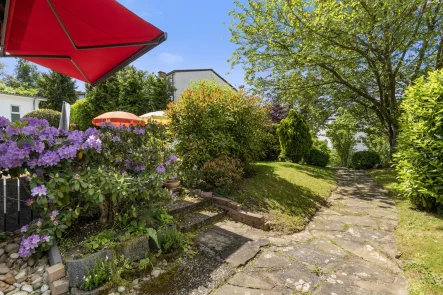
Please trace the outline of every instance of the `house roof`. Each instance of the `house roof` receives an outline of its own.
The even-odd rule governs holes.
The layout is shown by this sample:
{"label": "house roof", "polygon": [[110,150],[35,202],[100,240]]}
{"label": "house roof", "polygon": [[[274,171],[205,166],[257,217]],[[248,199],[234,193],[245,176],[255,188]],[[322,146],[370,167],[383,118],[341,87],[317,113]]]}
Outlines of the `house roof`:
{"label": "house roof", "polygon": [[12,93],[1,91],[0,90],[0,95],[19,96],[17,97],[30,98],[35,99],[43,101],[45,101],[48,99],[41,97],[36,96],[21,94]]}
{"label": "house roof", "polygon": [[217,76],[232,88],[237,91],[237,89],[225,79],[220,75],[212,69],[210,68],[208,69],[190,69],[174,70],[166,74],[166,76],[168,76],[175,73],[180,72],[197,72],[206,71],[210,71]]}

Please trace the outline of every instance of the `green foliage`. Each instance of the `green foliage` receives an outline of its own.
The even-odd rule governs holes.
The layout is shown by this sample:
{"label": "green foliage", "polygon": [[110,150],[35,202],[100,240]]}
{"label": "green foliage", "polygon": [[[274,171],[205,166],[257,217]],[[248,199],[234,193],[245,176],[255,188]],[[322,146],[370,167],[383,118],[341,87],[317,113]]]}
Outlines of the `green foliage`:
{"label": "green foliage", "polygon": [[400,189],[415,205],[422,208],[433,209],[443,206],[443,101],[443,69],[430,73],[426,79],[422,77],[416,80],[414,84],[407,89],[405,98],[402,103],[401,108],[403,112],[400,119],[401,125],[401,132],[398,141],[398,151],[396,155],[396,165],[400,182]]}
{"label": "green foliage", "polygon": [[173,251],[178,251],[185,250],[188,246],[188,242],[186,236],[182,233],[174,229],[166,228],[159,232],[159,242],[162,253],[169,253]]}
{"label": "green foliage", "polygon": [[22,86],[15,88],[8,86],[2,83],[0,83],[0,92],[4,92],[5,93],[22,95],[29,96],[37,96],[38,91],[34,88],[24,87]]}
{"label": "green foliage", "polygon": [[281,149],[279,139],[277,133],[278,124],[270,124],[264,126],[263,149],[259,160],[264,161],[273,161],[278,160],[278,158],[281,152]]}
{"label": "green foliage", "polygon": [[376,152],[372,151],[359,151],[352,154],[350,166],[354,169],[370,169],[374,168],[374,166],[381,163],[380,157]]}
{"label": "green foliage", "polygon": [[204,163],[201,169],[201,175],[204,187],[210,189],[216,189],[220,190],[224,192],[228,192],[232,187],[235,183],[242,179],[244,173],[243,168],[241,162],[237,159],[225,156],[222,156],[218,158]]}
{"label": "green foliage", "polygon": [[172,224],[174,219],[173,218],[171,215],[169,215],[165,209],[158,209],[154,210],[152,215],[153,219],[157,222],[160,227]]}
{"label": "green foliage", "polygon": [[170,128],[177,141],[176,150],[182,160],[182,166],[187,173],[198,170],[205,162],[213,160],[222,156],[227,156],[239,159],[244,166],[256,159],[261,150],[263,127],[265,114],[263,109],[259,104],[259,98],[248,95],[242,91],[237,92],[227,85],[221,85],[213,81],[202,80],[194,84],[182,94],[179,100],[171,104],[167,113],[171,120]]}
{"label": "green foliage", "polygon": [[133,220],[129,225],[127,228],[125,236],[130,237],[139,237],[144,236],[150,238],[155,242],[158,247],[159,245],[158,238],[156,230],[152,228],[147,227],[145,222],[141,221]]}
{"label": "green foliage", "polygon": [[14,72],[15,76],[8,75],[6,78],[6,86],[13,88],[22,88],[26,89],[35,88],[38,80],[40,76],[40,72],[38,70],[36,65],[30,63],[26,60],[18,58],[15,67]]}
{"label": "green foliage", "polygon": [[[376,116],[393,148],[398,129],[399,103],[406,86],[430,69],[439,68],[443,65],[443,44],[440,40],[443,23],[442,13],[443,7],[439,1],[415,0],[386,0],[363,1],[356,0],[342,1],[308,0],[243,1],[235,0],[235,10],[231,11],[231,42],[237,45],[230,62],[234,65],[241,64],[245,70],[247,84],[255,86],[261,92],[270,92],[282,97],[286,97],[298,104],[323,98],[332,100],[338,105],[362,104]],[[318,106],[315,103],[304,103],[309,106]],[[330,107],[326,100],[324,111]]]}
{"label": "green foliage", "polygon": [[90,127],[92,126],[92,120],[95,116],[94,111],[93,113],[93,108],[88,99],[84,99],[82,100],[78,100],[73,104],[71,106],[71,114],[70,118],[71,124],[75,124],[79,130],[85,130]]}
{"label": "green foliage", "polygon": [[325,167],[328,165],[330,158],[330,154],[319,149],[314,147],[315,148],[312,148],[307,156],[305,156],[305,162],[309,165],[321,167]]}
{"label": "green foliage", "polygon": [[114,244],[118,237],[118,233],[114,230],[105,230],[96,235],[90,236],[84,241],[81,244],[82,247],[84,251],[84,254],[92,253],[98,250],[99,249],[111,248]]}
{"label": "green foliage", "polygon": [[368,149],[377,153],[380,157],[380,163],[386,167],[390,165],[391,159],[389,143],[389,140],[385,134],[380,132],[380,130],[372,130],[376,128],[370,128],[369,130],[365,129],[366,136],[362,138],[363,142],[368,148]]}
{"label": "green foliage", "polygon": [[339,159],[339,165],[347,167],[350,163],[350,158],[354,150],[354,147],[356,143],[355,135],[357,134],[357,123],[354,118],[350,113],[346,111],[340,110],[340,113],[336,117],[335,122],[329,124],[326,134],[331,141],[334,149]]}
{"label": "green foliage", "polygon": [[125,282],[121,277],[124,267],[127,262],[125,258],[123,256],[110,259],[107,256],[105,260],[96,259],[94,263],[94,267],[90,270],[88,272],[83,281],[83,283],[80,287],[81,290],[86,291],[91,291],[96,289],[100,287],[109,282],[112,282],[114,286],[119,286]]}
{"label": "green foliage", "polygon": [[39,110],[35,110],[28,113],[23,116],[25,118],[33,118],[44,119],[48,121],[49,125],[58,128],[59,126],[61,116],[61,112],[50,109],[37,109]]}
{"label": "green foliage", "polygon": [[91,110],[91,119],[103,113],[111,111],[124,111],[140,115],[150,112],[165,109],[174,90],[173,86],[167,78],[158,77],[153,74],[149,74],[145,71],[139,70],[132,66],[128,66],[115,74],[99,85],[93,88],[87,87],[86,98],[89,101]]}
{"label": "green foliage", "polygon": [[41,103],[41,107],[55,110],[60,111],[62,110],[63,101],[64,101],[70,104],[74,103],[77,99],[76,87],[75,83],[73,79],[65,75],[52,71],[49,74],[43,73],[37,81],[38,95],[47,99],[48,100]]}
{"label": "green foliage", "polygon": [[291,109],[287,117],[282,120],[277,130],[283,155],[293,162],[297,163],[301,161],[304,157],[308,155],[310,150],[312,146],[312,139],[309,128],[305,120],[302,115],[295,110]]}

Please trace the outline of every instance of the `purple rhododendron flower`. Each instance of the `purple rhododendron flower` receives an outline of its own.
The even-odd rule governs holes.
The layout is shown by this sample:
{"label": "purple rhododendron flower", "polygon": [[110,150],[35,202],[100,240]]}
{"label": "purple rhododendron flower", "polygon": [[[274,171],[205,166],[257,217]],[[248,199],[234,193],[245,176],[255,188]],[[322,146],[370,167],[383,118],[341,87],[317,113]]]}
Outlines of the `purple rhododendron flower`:
{"label": "purple rhododendron flower", "polygon": [[59,211],[57,210],[55,210],[51,212],[47,215],[51,218],[52,219],[53,219],[59,215]]}
{"label": "purple rhododendron flower", "polygon": [[29,225],[25,225],[21,227],[21,233],[26,233],[28,229]]}
{"label": "purple rhododendron flower", "polygon": [[80,175],[79,174],[75,174],[73,177],[73,178],[78,180],[79,178],[80,180]]}
{"label": "purple rhododendron flower", "polygon": [[49,243],[50,239],[50,236],[46,235],[42,236],[41,237],[41,241],[44,242]]}
{"label": "purple rhododendron flower", "polygon": [[168,160],[166,162],[165,160],[165,165],[168,166],[172,163],[170,162],[172,161]]}
{"label": "purple rhododendron flower", "polygon": [[137,164],[134,168],[134,170],[138,172],[146,170],[145,169],[145,165],[141,164]]}
{"label": "purple rhododendron flower", "polygon": [[78,151],[76,147],[72,145],[68,146],[69,145],[66,145],[61,147],[57,150],[58,156],[59,154],[60,159],[71,159],[76,157]]}
{"label": "purple rhododendron flower", "polygon": [[2,116],[0,116],[0,127],[5,127],[9,125],[9,120]]}
{"label": "purple rhododendron flower", "polygon": [[48,150],[41,154],[37,163],[38,166],[53,166],[57,165],[60,161],[60,157],[58,153],[54,151],[52,151]]}
{"label": "purple rhododendron flower", "polygon": [[113,136],[112,141],[115,142],[119,142],[120,141],[120,137],[118,136]]}
{"label": "purple rhododendron flower", "polygon": [[97,150],[97,152],[101,152],[102,143],[98,136],[94,135],[90,135],[87,140],[83,143],[82,147],[84,148],[88,148]]}
{"label": "purple rhododendron flower", "polygon": [[46,189],[45,185],[39,185],[41,186],[34,187],[31,191],[32,196],[45,196],[47,193],[47,187]]}
{"label": "purple rhododendron flower", "polygon": [[126,160],[124,165],[125,169],[130,169],[132,166],[132,164],[130,160]]}
{"label": "purple rhododendron flower", "polygon": [[159,165],[156,169],[155,171],[158,173],[165,173],[166,171],[165,167],[161,165]]}
{"label": "purple rhododendron flower", "polygon": [[92,136],[98,137],[100,134],[99,130],[95,128],[91,127],[87,129],[84,133],[84,138],[88,138]]}
{"label": "purple rhododendron flower", "polygon": [[145,133],[145,130],[142,128],[136,128],[135,131],[135,133],[140,135]]}
{"label": "purple rhododendron flower", "polygon": [[33,126],[28,126],[30,125],[23,127],[22,130],[22,134],[27,135],[33,135],[35,132],[36,134],[37,128]]}
{"label": "purple rhododendron flower", "polygon": [[31,148],[32,150],[38,152],[38,153],[42,153],[44,151],[45,145],[42,141],[35,141],[35,145]]}
{"label": "purple rhododendron flower", "polygon": [[72,143],[71,144],[80,146],[83,142],[83,132],[76,130],[72,131],[71,131],[68,136],[68,140]]}
{"label": "purple rhododendron flower", "polygon": [[177,162],[178,161],[178,157],[175,155],[170,155],[169,160],[173,162]]}
{"label": "purple rhododendron flower", "polygon": [[54,220],[53,223],[56,227],[59,223],[57,220]]}

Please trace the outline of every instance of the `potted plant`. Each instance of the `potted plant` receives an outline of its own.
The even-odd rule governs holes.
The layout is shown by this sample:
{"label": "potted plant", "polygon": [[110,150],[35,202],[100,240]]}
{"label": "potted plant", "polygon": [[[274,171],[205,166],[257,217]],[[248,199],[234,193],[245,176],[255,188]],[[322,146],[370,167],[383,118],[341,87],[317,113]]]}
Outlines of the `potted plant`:
{"label": "potted plant", "polygon": [[167,177],[167,179],[163,184],[164,187],[169,190],[172,190],[180,186],[180,181],[177,176],[177,172],[179,164],[179,160],[177,156],[173,154],[169,154],[164,162],[164,166],[160,167],[160,169],[163,169]]}

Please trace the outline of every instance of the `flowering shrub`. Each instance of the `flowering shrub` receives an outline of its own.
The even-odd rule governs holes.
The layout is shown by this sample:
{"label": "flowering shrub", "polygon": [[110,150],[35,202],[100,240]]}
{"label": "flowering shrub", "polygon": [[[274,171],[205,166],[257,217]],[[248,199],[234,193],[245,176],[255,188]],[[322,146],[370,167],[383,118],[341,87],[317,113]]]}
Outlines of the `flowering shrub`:
{"label": "flowering shrub", "polygon": [[237,159],[225,156],[223,156],[212,161],[209,161],[204,164],[201,169],[202,179],[204,183],[208,188],[215,189],[220,189],[224,191],[230,189],[234,183],[242,179],[244,173],[243,168],[241,162]]}
{"label": "flowering shrub", "polygon": [[41,218],[22,228],[23,238],[20,248],[20,255],[27,257],[39,250],[47,250],[53,243],[53,236],[59,237],[89,205],[99,205],[101,210],[101,222],[112,222],[116,217],[123,222],[127,222],[136,215],[136,206],[147,205],[152,198],[172,198],[170,194],[161,187],[169,172],[168,166],[178,161],[175,155],[168,155],[165,161],[164,134],[164,125],[148,124],[144,126],[117,128],[105,125],[100,129],[90,128],[85,131],[64,131],[48,126],[48,121],[31,118],[23,119],[18,122],[11,123],[6,119],[0,116],[0,168],[3,174],[10,174],[13,178],[27,173],[31,189],[30,193],[32,197],[25,202],[36,212],[40,212]]}

